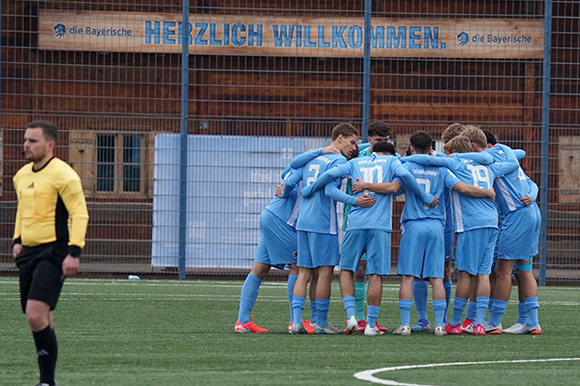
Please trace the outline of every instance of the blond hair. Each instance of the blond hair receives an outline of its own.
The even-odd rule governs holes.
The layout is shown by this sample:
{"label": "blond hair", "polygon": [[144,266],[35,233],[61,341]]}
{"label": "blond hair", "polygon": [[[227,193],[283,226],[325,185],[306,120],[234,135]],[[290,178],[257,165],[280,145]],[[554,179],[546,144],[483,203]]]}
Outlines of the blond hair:
{"label": "blond hair", "polygon": [[487,148],[487,138],[484,133],[479,127],[469,125],[461,134],[467,137],[473,143],[479,147],[484,149]]}
{"label": "blond hair", "polygon": [[444,149],[445,153],[449,154],[456,153],[465,153],[473,151],[471,147],[471,142],[469,138],[463,135],[458,135],[445,144]]}

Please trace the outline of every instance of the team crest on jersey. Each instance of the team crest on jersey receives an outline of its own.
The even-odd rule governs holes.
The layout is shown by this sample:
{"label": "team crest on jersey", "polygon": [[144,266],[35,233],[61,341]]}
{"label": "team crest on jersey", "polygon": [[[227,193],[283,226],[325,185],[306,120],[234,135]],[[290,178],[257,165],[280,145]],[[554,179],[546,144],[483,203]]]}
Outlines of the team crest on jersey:
{"label": "team crest on jersey", "polygon": [[66,28],[63,24],[59,23],[54,27],[54,31],[56,38],[60,39],[64,37],[66,34]]}

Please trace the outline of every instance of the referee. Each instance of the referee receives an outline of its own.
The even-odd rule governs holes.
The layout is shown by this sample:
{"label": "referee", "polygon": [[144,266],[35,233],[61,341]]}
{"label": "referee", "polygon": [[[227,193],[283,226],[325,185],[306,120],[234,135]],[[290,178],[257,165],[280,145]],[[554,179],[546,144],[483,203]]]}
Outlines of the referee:
{"label": "referee", "polygon": [[21,304],[33,335],[37,351],[40,374],[40,386],[49,386],[56,385],[54,376],[58,352],[57,342],[53,327],[53,314],[66,276],[72,276],[77,273],[79,266],[79,257],[85,244],[85,235],[89,218],[80,178],[68,164],[54,156],[55,145],[58,140],[58,132],[54,125],[45,121],[34,121],[27,125],[24,137],[24,155],[26,160],[30,162],[19,170],[14,177],[13,181],[18,200],[14,234],[13,255],[20,272]]}

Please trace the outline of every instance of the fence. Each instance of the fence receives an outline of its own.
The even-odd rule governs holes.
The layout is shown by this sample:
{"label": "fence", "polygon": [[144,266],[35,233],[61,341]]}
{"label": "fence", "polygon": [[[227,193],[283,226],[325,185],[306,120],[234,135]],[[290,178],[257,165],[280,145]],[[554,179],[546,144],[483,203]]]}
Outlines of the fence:
{"label": "fence", "polygon": [[[540,257],[533,263],[541,283],[577,283],[580,279],[580,129],[580,96],[578,3],[566,1],[342,1],[301,1],[297,2],[212,0],[184,1],[2,1],[1,93],[2,163],[0,227],[0,273],[15,273],[10,250],[16,203],[11,178],[22,164],[21,147],[24,126],[32,119],[48,119],[57,124],[63,135],[56,154],[70,163],[82,177],[91,217],[83,260],[83,272],[96,275],[129,273],[177,276],[215,275],[230,276],[245,274],[251,266],[259,233],[257,217],[272,196],[280,172],[294,155],[327,142],[332,127],[341,122],[353,123],[365,135],[369,121],[386,121],[394,132],[398,151],[404,153],[411,133],[422,128],[436,137],[452,122],[475,124],[494,132],[501,142],[528,152],[521,166],[540,187],[539,201],[543,217]],[[395,267],[400,233],[395,225],[392,254]],[[403,201],[396,201],[394,224],[398,224]]]}

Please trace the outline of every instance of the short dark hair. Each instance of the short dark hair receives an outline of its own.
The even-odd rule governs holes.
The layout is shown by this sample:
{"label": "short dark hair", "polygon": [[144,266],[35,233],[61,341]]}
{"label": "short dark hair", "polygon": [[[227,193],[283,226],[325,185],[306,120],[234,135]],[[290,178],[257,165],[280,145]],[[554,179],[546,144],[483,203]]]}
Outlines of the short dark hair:
{"label": "short dark hair", "polygon": [[341,133],[344,137],[349,137],[355,135],[356,135],[358,139],[359,134],[358,130],[352,125],[347,123],[341,123],[334,127],[332,131],[332,141],[336,140]]}
{"label": "short dark hair", "polygon": [[33,121],[28,124],[25,128],[42,128],[44,137],[48,141],[54,141],[56,144],[58,141],[58,131],[55,126],[55,125],[50,122],[42,120],[36,120],[38,121]]}
{"label": "short dark hair", "polygon": [[422,154],[427,154],[431,148],[432,142],[432,138],[428,132],[421,130],[414,133],[410,138],[410,142],[416,152]]}
{"label": "short dark hair", "polygon": [[353,150],[348,157],[346,157],[348,160],[356,158],[359,156],[359,149],[357,145]]}
{"label": "short dark hair", "polygon": [[381,141],[374,144],[373,148],[373,152],[382,153],[388,153],[394,155],[396,154],[394,146],[391,142]]}
{"label": "short dark hair", "polygon": [[484,133],[486,137],[487,141],[488,144],[495,145],[497,144],[497,141],[495,137],[491,132],[487,130],[483,130]]}
{"label": "short dark hair", "polygon": [[376,136],[387,137],[391,138],[393,134],[392,131],[388,125],[382,122],[374,122],[368,125],[368,135],[369,137]]}

